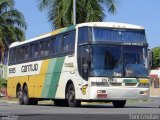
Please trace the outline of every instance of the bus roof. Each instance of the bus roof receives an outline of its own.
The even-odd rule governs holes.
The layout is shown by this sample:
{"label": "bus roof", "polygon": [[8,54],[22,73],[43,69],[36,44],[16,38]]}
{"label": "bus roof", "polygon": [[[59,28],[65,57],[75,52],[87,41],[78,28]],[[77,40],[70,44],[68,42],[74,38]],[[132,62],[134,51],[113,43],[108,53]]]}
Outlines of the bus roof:
{"label": "bus roof", "polygon": [[50,36],[65,32],[72,30],[76,29],[75,28],[87,26],[94,27],[92,26],[102,27],[117,28],[133,29],[137,29],[141,30],[145,29],[141,26],[130,24],[125,23],[111,22],[89,22],[87,23],[76,24],[78,25],[74,26],[75,25],[68,27],[59,29],[52,32],[49,32],[49,33],[38,36],[29,40],[27,40],[20,42],[15,42],[10,45],[10,48],[13,47],[27,43],[29,43],[33,41],[40,40],[40,39],[50,37]]}
{"label": "bus roof", "polygon": [[112,22],[89,22],[87,23],[82,23],[77,25],[76,27],[90,26],[93,27],[91,26],[104,27],[115,28],[119,28],[134,29],[141,29],[139,30],[144,29],[144,27],[136,25],[124,23]]}

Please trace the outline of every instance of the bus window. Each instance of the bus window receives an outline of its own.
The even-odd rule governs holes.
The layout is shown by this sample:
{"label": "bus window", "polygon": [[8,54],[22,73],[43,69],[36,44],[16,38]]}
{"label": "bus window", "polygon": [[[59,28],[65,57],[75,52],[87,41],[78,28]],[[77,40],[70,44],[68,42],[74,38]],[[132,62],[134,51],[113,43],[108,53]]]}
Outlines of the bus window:
{"label": "bus window", "polygon": [[62,53],[69,52],[70,52],[74,50],[75,38],[75,31],[72,31],[67,34],[63,35],[62,46]]}
{"label": "bus window", "polygon": [[10,55],[9,60],[11,64],[16,62],[17,58],[16,55],[17,57],[17,50],[18,49],[14,48],[10,50]]}
{"label": "bus window", "polygon": [[27,61],[29,57],[28,50],[29,52],[29,46],[25,46],[24,53],[24,60]]}
{"label": "bus window", "polygon": [[19,49],[17,52],[18,56],[17,54],[17,61],[20,62],[21,58],[21,48],[19,46],[18,50]]}
{"label": "bus window", "polygon": [[44,57],[44,41],[40,41],[39,46],[39,55],[40,57]]}
{"label": "bus window", "polygon": [[34,58],[38,58],[38,43],[35,43],[34,46]]}
{"label": "bus window", "polygon": [[66,35],[63,35],[62,48],[62,53],[70,51],[69,50],[69,34],[64,34]]}
{"label": "bus window", "polygon": [[91,40],[91,28],[89,27],[81,27],[80,29],[79,27],[78,34],[78,42],[79,44],[84,43],[87,41]]}
{"label": "bus window", "polygon": [[45,41],[45,50],[44,48],[45,52],[45,54],[44,52],[45,56],[49,56],[50,44],[51,43],[50,39],[49,39]]}
{"label": "bus window", "polygon": [[29,50],[30,48],[29,52],[30,50],[29,57],[31,59],[35,58],[34,57],[34,44],[30,44],[30,47]]}
{"label": "bus window", "polygon": [[52,38],[51,41],[51,48],[50,51],[51,49],[51,54],[54,55],[59,53],[59,41],[57,37],[56,38]]}
{"label": "bus window", "polygon": [[24,61],[24,52],[25,46],[22,46],[20,49],[20,61]]}
{"label": "bus window", "polygon": [[13,62],[12,59],[14,57],[10,56],[13,55],[13,49],[10,49],[9,52],[9,64],[11,64]]}
{"label": "bus window", "polygon": [[75,31],[71,31],[73,32],[70,32],[69,37],[70,35],[69,40],[69,51],[74,51],[75,41]]}

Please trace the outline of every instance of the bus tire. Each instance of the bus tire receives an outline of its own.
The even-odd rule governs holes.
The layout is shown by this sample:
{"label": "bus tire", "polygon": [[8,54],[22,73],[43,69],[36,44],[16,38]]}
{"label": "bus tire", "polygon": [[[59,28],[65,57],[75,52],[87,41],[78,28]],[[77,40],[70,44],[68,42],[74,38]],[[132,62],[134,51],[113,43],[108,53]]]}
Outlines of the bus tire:
{"label": "bus tire", "polygon": [[38,104],[38,100],[37,100],[33,98],[32,100],[31,98],[31,104],[33,105],[37,105]]}
{"label": "bus tire", "polygon": [[68,87],[67,92],[67,96],[66,94],[67,98],[67,102],[69,107],[79,107],[81,105],[81,101],[80,100],[76,100],[75,97],[75,89],[73,84],[70,84]]}
{"label": "bus tire", "polygon": [[126,103],[126,100],[118,100],[116,101],[112,101],[113,106],[116,108],[124,108]]}
{"label": "bus tire", "polygon": [[24,104],[23,93],[21,87],[19,87],[16,93],[17,95],[18,101],[20,105],[23,105]]}
{"label": "bus tire", "polygon": [[31,98],[29,98],[28,93],[28,89],[27,84],[25,87],[24,85],[23,93],[23,97],[24,105],[31,105],[32,103],[33,102]]}

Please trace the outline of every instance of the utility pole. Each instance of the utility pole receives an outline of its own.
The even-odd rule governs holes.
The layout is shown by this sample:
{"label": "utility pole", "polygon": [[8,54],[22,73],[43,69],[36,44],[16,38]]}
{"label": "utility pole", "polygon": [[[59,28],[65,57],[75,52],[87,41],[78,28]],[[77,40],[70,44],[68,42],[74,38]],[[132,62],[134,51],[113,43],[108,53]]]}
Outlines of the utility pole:
{"label": "utility pole", "polygon": [[73,0],[73,24],[76,25],[76,0]]}

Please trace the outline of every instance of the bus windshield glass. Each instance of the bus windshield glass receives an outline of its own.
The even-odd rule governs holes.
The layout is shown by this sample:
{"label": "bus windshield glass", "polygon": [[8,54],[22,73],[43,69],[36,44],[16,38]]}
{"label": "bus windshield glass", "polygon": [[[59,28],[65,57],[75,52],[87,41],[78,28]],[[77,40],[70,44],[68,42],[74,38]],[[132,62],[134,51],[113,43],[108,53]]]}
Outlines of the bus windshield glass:
{"label": "bus windshield glass", "polygon": [[122,46],[104,45],[94,45],[92,46],[91,65],[90,76],[103,76],[126,77],[146,77],[148,76],[148,72],[146,67],[147,65],[147,49],[143,47],[127,46]]}
{"label": "bus windshield glass", "polygon": [[106,41],[110,42],[108,41],[113,42],[146,42],[145,31],[143,30],[126,29],[121,29],[107,28],[93,27],[93,31],[92,33],[93,37],[93,41]]}

